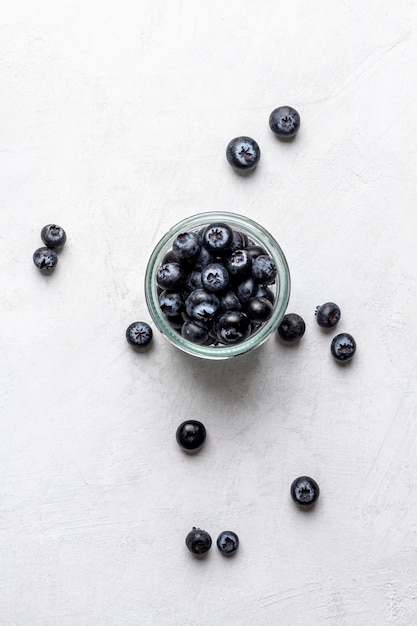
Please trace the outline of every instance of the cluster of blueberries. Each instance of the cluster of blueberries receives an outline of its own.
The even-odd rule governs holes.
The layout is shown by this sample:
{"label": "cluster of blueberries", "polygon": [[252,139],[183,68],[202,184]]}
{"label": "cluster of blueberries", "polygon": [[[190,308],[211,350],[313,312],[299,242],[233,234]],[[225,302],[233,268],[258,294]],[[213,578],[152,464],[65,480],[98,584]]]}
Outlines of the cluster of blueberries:
{"label": "cluster of blueberries", "polygon": [[[202,447],[206,438],[206,428],[202,423],[196,420],[188,420],[181,423],[178,427],[176,433],[176,438],[177,442],[182,449],[189,453],[194,453]],[[291,497],[298,506],[303,510],[307,510],[313,507],[319,497],[320,491],[318,483],[313,479],[307,476],[300,476],[293,481],[290,488]],[[207,531],[194,527],[187,535],[185,541],[187,547],[192,554],[196,556],[201,556],[208,552],[212,544],[212,540],[210,535]],[[239,539],[237,534],[233,531],[222,531],[217,538],[217,546],[221,553],[228,556],[234,554],[239,546]]]}
{"label": "cluster of blueberries", "polygon": [[173,242],[172,247],[165,255],[156,273],[159,307],[169,324],[186,339],[199,345],[235,344],[243,341],[273,314],[275,296],[269,286],[275,282],[277,271],[274,259],[260,246],[255,244],[243,233],[232,229],[230,225],[219,222],[210,224],[199,232],[187,232],[179,234]]}
{"label": "cluster of blueberries", "polygon": [[[277,330],[279,335],[282,340],[290,343],[298,341],[304,334],[306,326],[304,320],[300,315],[294,313],[290,313],[285,315]],[[344,332],[335,336],[331,343],[330,350],[333,357],[340,363],[344,363],[350,360],[354,355],[356,351],[356,344],[355,340],[351,334]],[[333,302],[328,302],[316,307],[315,313],[317,322],[320,327],[327,329],[333,328],[338,322],[341,316],[341,311],[339,306]]]}
{"label": "cluster of blueberries", "polygon": [[63,228],[55,224],[48,224],[41,229],[41,239],[45,245],[36,250],[33,255],[33,261],[36,267],[44,274],[50,274],[55,268],[58,262],[57,252],[65,245],[66,239],[66,234]]}
{"label": "cluster of blueberries", "polygon": [[[261,156],[259,145],[253,138],[245,136],[239,136],[231,140],[228,144],[226,150],[226,156],[227,160],[234,170],[241,174],[245,174],[254,170],[258,164]],[[300,127],[300,115],[293,107],[287,106],[280,106],[272,111],[269,118],[269,124],[270,128],[279,139],[285,141],[292,140],[296,135]]]}

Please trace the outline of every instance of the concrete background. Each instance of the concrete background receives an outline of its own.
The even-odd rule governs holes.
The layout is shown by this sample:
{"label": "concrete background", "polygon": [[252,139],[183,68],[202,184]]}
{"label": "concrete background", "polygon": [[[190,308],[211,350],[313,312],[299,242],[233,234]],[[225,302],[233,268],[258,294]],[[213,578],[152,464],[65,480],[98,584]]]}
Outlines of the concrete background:
{"label": "concrete background", "polygon": [[[252,2],[245,1],[25,1],[3,2],[0,26],[1,385],[0,450],[0,624],[10,626],[236,625],[249,626],[414,626],[417,622],[417,358],[416,175],[417,121],[417,8],[411,0]],[[148,354],[135,354],[123,338],[127,325],[138,319],[150,320],[142,292],[145,266],[153,246],[169,226],[192,213],[217,209],[235,211],[254,218],[271,231],[284,249],[293,275],[289,310],[303,315],[308,329],[299,347],[282,345],[275,337],[253,354],[224,363],[203,362],[179,353],[158,333]],[[357,355],[348,367],[338,367],[329,354],[332,333],[322,332],[313,319],[315,306],[329,299],[338,302],[343,312],[338,331],[351,331],[358,343]],[[242,545],[235,558],[227,560],[214,548],[205,560],[193,560],[183,542],[193,524],[207,529],[215,540],[221,529],[236,530]],[[54,276],[42,277],[31,262],[43,224],[62,224],[69,236]],[[246,180],[234,174],[223,155],[229,139],[240,134],[252,135],[262,147],[261,164]],[[301,132],[293,144],[280,144],[268,129],[270,110],[285,103],[300,110]],[[185,456],[175,443],[175,428],[186,418],[202,419],[208,431],[207,445],[196,457]],[[288,494],[292,479],[306,472],[321,484],[322,497],[311,515],[297,511]]]}

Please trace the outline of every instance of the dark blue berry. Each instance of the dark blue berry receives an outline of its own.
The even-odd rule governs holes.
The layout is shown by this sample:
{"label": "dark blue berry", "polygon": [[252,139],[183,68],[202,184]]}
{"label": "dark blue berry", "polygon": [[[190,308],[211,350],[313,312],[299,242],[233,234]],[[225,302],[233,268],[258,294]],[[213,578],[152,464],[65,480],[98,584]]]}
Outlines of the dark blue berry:
{"label": "dark blue berry", "polygon": [[222,531],[219,535],[217,539],[217,546],[220,552],[225,555],[230,555],[236,552],[239,546],[239,539],[236,533],[232,531]]}
{"label": "dark blue berry", "polygon": [[234,291],[230,290],[223,294],[220,298],[220,310],[223,312],[232,310],[233,311],[237,311],[241,310],[242,305],[239,299]]}
{"label": "dark blue berry", "polygon": [[300,127],[300,115],[294,108],[287,106],[282,106],[273,110],[269,119],[269,125],[272,131],[276,134],[279,139],[291,139],[295,137]]}
{"label": "dark blue berry", "polygon": [[270,319],[273,313],[273,305],[268,299],[261,297],[252,297],[247,303],[245,307],[245,312],[249,319],[253,322],[260,323],[265,322]]}
{"label": "dark blue berry", "polygon": [[197,344],[206,344],[209,337],[209,331],[207,327],[203,322],[191,319],[193,320],[184,321],[181,327],[181,335],[187,340]]}
{"label": "dark blue berry", "polygon": [[190,318],[202,321],[208,321],[214,318],[220,306],[219,300],[214,293],[210,293],[202,289],[197,289],[190,293],[185,302],[186,312]]}
{"label": "dark blue berry", "polygon": [[227,160],[234,169],[240,172],[249,172],[255,169],[259,162],[261,154],[259,146],[255,140],[249,137],[241,136],[231,140],[227,146],[226,151]]}
{"label": "dark blue berry", "polygon": [[249,336],[251,329],[250,321],[244,313],[240,311],[227,311],[219,316],[216,320],[215,324],[215,328],[218,339],[221,343],[228,345],[229,344],[235,344],[244,340]]}
{"label": "dark blue berry", "polygon": [[248,244],[248,240],[247,236],[243,233],[242,232],[233,230],[233,239],[231,247],[231,252],[233,252],[240,249],[246,248]]}
{"label": "dark blue berry", "polygon": [[339,306],[332,302],[328,302],[324,304],[316,307],[315,315],[318,325],[324,328],[330,328],[336,325],[339,320],[341,316],[341,312]]}
{"label": "dark blue berry", "polygon": [[307,476],[302,476],[295,479],[291,485],[290,491],[293,501],[302,508],[306,509],[314,505],[319,497],[320,491],[318,483],[313,479]]}
{"label": "dark blue berry", "polygon": [[356,343],[352,335],[345,333],[341,333],[334,337],[331,344],[331,354],[337,361],[341,362],[345,362],[350,360],[354,356],[356,349]]}
{"label": "dark blue berry", "polygon": [[185,282],[185,286],[188,291],[190,292],[196,290],[194,289],[199,289],[203,288],[203,285],[201,277],[201,271],[195,270],[193,270],[187,277]]}
{"label": "dark blue berry", "polygon": [[172,291],[164,290],[159,296],[159,305],[161,310],[165,315],[170,316],[178,316],[184,309],[184,302],[183,297],[181,293]]}
{"label": "dark blue berry", "polygon": [[273,304],[275,303],[275,296],[273,292],[270,288],[266,286],[260,285],[257,290],[254,296],[255,297],[263,297],[270,301],[272,305]]}
{"label": "dark blue berry", "polygon": [[41,247],[36,250],[33,254],[33,261],[35,265],[42,273],[47,274],[51,273],[55,268],[58,262],[58,257],[54,250],[47,247]]}
{"label": "dark blue berry", "polygon": [[291,313],[285,315],[278,327],[278,333],[281,339],[287,342],[293,342],[297,341],[304,335],[306,326],[304,321],[302,317],[295,313]]}
{"label": "dark blue berry", "polygon": [[178,314],[180,315],[174,315],[166,316],[165,318],[170,325],[172,327],[177,330],[180,330],[184,322],[184,320],[182,314]]}
{"label": "dark blue berry", "polygon": [[139,321],[133,323],[129,325],[126,331],[126,338],[128,343],[133,347],[137,349],[142,349],[148,346],[152,339],[153,335],[151,327],[145,322]]}
{"label": "dark blue berry", "polygon": [[229,252],[233,243],[233,231],[231,227],[224,223],[212,223],[205,229],[203,237],[204,247],[212,254],[216,256],[226,256]]}
{"label": "dark blue berry", "polygon": [[257,285],[252,277],[248,277],[248,278],[241,282],[237,285],[235,291],[239,301],[243,304],[247,303],[251,297],[254,297],[257,290]]}
{"label": "dark blue berry", "polygon": [[175,290],[181,288],[184,282],[185,278],[185,273],[181,265],[177,262],[166,262],[168,263],[161,264],[157,270],[156,275],[156,279],[158,286],[164,289],[168,289]]}
{"label": "dark blue berry", "polygon": [[41,238],[44,244],[49,248],[54,250],[58,250],[62,248],[66,241],[66,234],[63,228],[55,224],[48,224],[42,228],[41,233]]}
{"label": "dark blue berry", "polygon": [[232,277],[242,279],[250,275],[252,266],[252,258],[245,249],[239,249],[234,252],[227,258],[226,265],[227,269],[229,273]]}
{"label": "dark blue berry", "polygon": [[200,421],[194,420],[186,420],[179,425],[176,432],[176,439],[179,446],[184,450],[188,452],[194,452],[200,449],[204,443],[206,438],[206,430],[204,425]]}
{"label": "dark blue berry", "polygon": [[225,266],[220,263],[211,263],[203,268],[201,271],[201,280],[204,288],[208,291],[214,293],[219,293],[224,291],[227,289],[229,282],[229,274]]}
{"label": "dark blue berry", "polygon": [[212,540],[208,532],[194,527],[188,534],[185,541],[187,547],[191,553],[197,556],[200,556],[208,552],[212,544]]}
{"label": "dark blue berry", "polygon": [[196,258],[193,265],[195,270],[201,271],[203,267],[204,267],[210,263],[215,262],[215,258],[203,245],[202,247],[199,256]]}
{"label": "dark blue berry", "polygon": [[177,236],[173,243],[172,249],[175,256],[179,262],[185,261],[188,262],[193,262],[199,256],[202,245],[202,240],[200,234],[193,232],[186,232]]}
{"label": "dark blue berry", "polygon": [[266,250],[262,247],[258,245],[252,244],[254,245],[251,245],[246,248],[246,252],[251,256],[252,260],[259,256],[263,255],[268,256],[268,254]]}
{"label": "dark blue berry", "polygon": [[165,265],[164,264],[173,262],[177,263],[177,260],[173,252],[172,248],[166,252],[163,257],[161,263],[161,265]]}
{"label": "dark blue berry", "polygon": [[275,262],[271,256],[267,255],[260,255],[253,260],[252,265],[252,275],[255,281],[256,282],[262,284],[272,284],[275,280],[277,272],[277,268]]}

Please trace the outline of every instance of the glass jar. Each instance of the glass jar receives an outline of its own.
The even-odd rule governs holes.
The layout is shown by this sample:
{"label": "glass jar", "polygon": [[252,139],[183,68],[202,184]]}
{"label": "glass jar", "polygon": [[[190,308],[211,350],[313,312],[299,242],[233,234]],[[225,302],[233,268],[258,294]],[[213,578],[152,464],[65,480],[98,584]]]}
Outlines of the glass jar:
{"label": "glass jar", "polygon": [[[256,348],[266,341],[279,325],[286,311],[290,293],[290,274],[286,259],[282,250],[272,235],[256,222],[244,216],[227,212],[207,212],[194,215],[186,218],[175,225],[165,234],[153,250],[148,263],[145,276],[145,297],[150,314],[157,328],[174,346],[191,355],[207,359],[220,360],[238,356]],[[202,345],[194,343],[182,337],[179,331],[172,327],[160,309],[158,299],[158,287],[156,279],[156,274],[164,256],[172,247],[173,242],[179,234],[192,231],[198,231],[212,223],[218,222],[226,223],[234,230],[244,233],[253,243],[262,247],[274,259],[277,269],[277,276],[274,284],[268,285],[274,293],[275,297],[272,316],[244,341],[231,345]]]}

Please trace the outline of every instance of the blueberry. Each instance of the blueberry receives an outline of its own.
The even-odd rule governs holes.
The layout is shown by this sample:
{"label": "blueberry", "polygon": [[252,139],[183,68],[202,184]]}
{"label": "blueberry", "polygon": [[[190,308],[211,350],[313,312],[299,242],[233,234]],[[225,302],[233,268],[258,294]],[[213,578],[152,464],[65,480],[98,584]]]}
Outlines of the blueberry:
{"label": "blueberry", "polygon": [[220,306],[219,298],[213,293],[209,293],[203,289],[197,289],[190,293],[185,302],[186,311],[189,317],[201,321],[208,321],[214,318]]}
{"label": "blueberry", "polygon": [[204,247],[212,254],[218,256],[226,256],[229,252],[233,243],[233,231],[230,226],[224,223],[212,223],[205,229],[203,237]]}
{"label": "blueberry", "polygon": [[177,263],[177,261],[176,257],[173,252],[172,248],[165,253],[162,259],[161,264],[162,265],[173,262]]}
{"label": "blueberry", "polygon": [[126,338],[129,344],[133,347],[137,349],[142,349],[146,347],[150,344],[153,335],[151,327],[145,322],[139,321],[130,324],[126,331]]}
{"label": "blueberry", "polygon": [[208,292],[217,293],[224,291],[228,287],[229,281],[229,273],[223,264],[219,263],[212,263],[205,266],[201,271],[201,279],[203,286]]}
{"label": "blueberry", "polygon": [[356,343],[352,335],[345,333],[341,333],[334,337],[331,344],[331,354],[337,361],[341,362],[345,362],[350,360],[354,356],[356,349]]}
{"label": "blueberry", "polygon": [[245,312],[249,319],[253,322],[260,323],[265,322],[270,319],[273,313],[273,305],[268,299],[261,297],[252,297],[247,303],[245,308]]}
{"label": "blueberry", "polygon": [[161,310],[165,315],[170,316],[177,316],[181,313],[184,308],[184,301],[181,293],[177,292],[164,290],[159,296],[159,305]]}
{"label": "blueberry", "polygon": [[182,314],[177,314],[179,315],[175,315],[165,316],[166,321],[170,324],[170,326],[177,330],[180,330],[184,322],[184,320]]}
{"label": "blueberry", "polygon": [[201,271],[195,270],[193,270],[187,277],[185,282],[185,286],[188,291],[190,292],[196,290],[194,289],[199,289],[203,288],[203,285],[201,277]]}
{"label": "blueberry", "polygon": [[325,328],[329,328],[335,326],[339,320],[341,316],[341,312],[339,306],[332,302],[328,302],[324,304],[316,307],[315,315],[318,325]]}
{"label": "blueberry", "polygon": [[183,269],[178,262],[168,262],[160,265],[156,273],[156,279],[158,286],[164,289],[169,289],[173,290],[181,288],[184,282],[185,278],[185,274]]}
{"label": "blueberry", "polygon": [[209,337],[209,332],[207,326],[203,322],[195,320],[188,320],[183,323],[181,327],[181,335],[186,339],[194,343],[199,344],[206,344]]}
{"label": "blueberry", "polygon": [[35,265],[42,273],[47,274],[51,273],[55,268],[58,262],[58,257],[54,250],[47,247],[39,247],[33,254],[33,261]]}
{"label": "blueberry", "polygon": [[260,255],[253,260],[252,265],[252,275],[255,281],[256,282],[262,284],[272,284],[275,280],[277,272],[276,264],[272,257],[268,255]]}
{"label": "blueberry", "polygon": [[266,250],[262,247],[258,245],[254,244],[253,245],[249,245],[246,249],[247,253],[251,256],[252,260],[259,256],[263,255],[267,256],[268,254]]}
{"label": "blueberry", "polygon": [[247,303],[251,297],[254,297],[257,290],[257,286],[253,278],[249,277],[240,283],[236,287],[236,294],[240,302],[243,304]]}
{"label": "blueberry", "polygon": [[41,238],[43,242],[48,248],[52,249],[57,250],[61,249],[64,245],[66,241],[66,234],[63,228],[55,224],[48,224],[42,228],[41,233]]}
{"label": "blueberry", "polygon": [[306,326],[304,321],[302,317],[294,313],[290,313],[285,315],[278,327],[278,333],[281,339],[287,342],[293,342],[297,341],[304,335]]}
{"label": "blueberry", "polygon": [[194,261],[194,269],[200,271],[201,271],[203,267],[204,267],[210,263],[215,262],[215,258],[203,245],[202,247],[199,255]]}
{"label": "blueberry", "polygon": [[230,165],[236,170],[240,172],[249,172],[255,169],[259,162],[261,154],[259,146],[255,140],[249,137],[241,136],[231,140],[227,146],[226,151],[226,158]]}
{"label": "blueberry", "polygon": [[272,131],[276,134],[279,139],[290,139],[295,137],[300,127],[300,115],[294,108],[287,106],[282,106],[273,110],[269,118],[269,125]]}
{"label": "blueberry", "polygon": [[206,438],[206,430],[204,425],[200,421],[194,420],[186,420],[179,425],[176,432],[176,439],[179,446],[184,450],[188,452],[194,452],[200,449],[204,443]]}
{"label": "blueberry", "polygon": [[275,296],[273,292],[270,288],[266,286],[260,285],[257,290],[254,296],[255,297],[261,297],[265,298],[271,302],[271,304],[275,304]]}
{"label": "blueberry", "polygon": [[220,310],[223,312],[231,310],[236,311],[240,311],[242,306],[239,299],[234,291],[230,290],[222,295],[220,299]]}
{"label": "blueberry", "polygon": [[225,555],[230,555],[236,552],[239,546],[239,539],[236,533],[232,531],[222,531],[219,535],[217,539],[217,546],[220,552]]}
{"label": "blueberry", "polygon": [[249,336],[251,329],[250,321],[244,313],[240,311],[227,311],[219,316],[216,320],[215,325],[215,330],[219,341],[224,344],[235,344],[244,340]]}
{"label": "blueberry", "polygon": [[186,545],[190,552],[197,556],[200,556],[208,552],[212,544],[212,539],[207,531],[194,527],[188,534],[185,541]]}
{"label": "blueberry", "polygon": [[231,247],[231,251],[233,252],[239,249],[242,249],[247,247],[248,243],[248,239],[246,235],[247,234],[241,233],[243,232],[233,230],[233,239]]}
{"label": "blueberry", "polygon": [[173,243],[172,249],[175,256],[179,262],[183,261],[192,262],[199,256],[202,245],[202,240],[200,234],[193,232],[187,232],[178,235],[175,239]]}
{"label": "blueberry", "polygon": [[242,279],[250,275],[252,266],[252,258],[245,249],[240,249],[233,252],[231,256],[227,258],[226,265],[228,271],[231,276],[236,277]]}
{"label": "blueberry", "polygon": [[302,476],[295,479],[291,485],[290,492],[291,496],[295,503],[301,507],[306,509],[314,505],[319,497],[320,491],[318,483],[313,479],[307,476]]}

